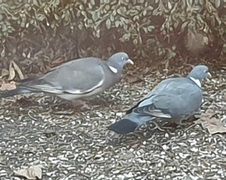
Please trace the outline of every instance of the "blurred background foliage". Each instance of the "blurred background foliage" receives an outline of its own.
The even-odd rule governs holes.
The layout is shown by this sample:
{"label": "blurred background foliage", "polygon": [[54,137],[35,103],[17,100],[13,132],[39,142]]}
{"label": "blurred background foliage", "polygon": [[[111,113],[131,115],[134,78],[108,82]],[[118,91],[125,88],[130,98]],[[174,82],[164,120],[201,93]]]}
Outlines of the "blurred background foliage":
{"label": "blurred background foliage", "polygon": [[225,33],[226,35],[226,0],[148,0],[49,0],[0,0],[0,36],[1,42],[0,46],[1,68],[8,67],[11,61],[16,62],[24,72],[36,72],[43,71],[64,61],[81,57],[90,56],[107,57],[117,51],[126,51],[134,59],[141,62],[147,61],[149,62],[158,61],[166,59],[173,59],[178,56],[189,57],[218,57],[226,52]]}

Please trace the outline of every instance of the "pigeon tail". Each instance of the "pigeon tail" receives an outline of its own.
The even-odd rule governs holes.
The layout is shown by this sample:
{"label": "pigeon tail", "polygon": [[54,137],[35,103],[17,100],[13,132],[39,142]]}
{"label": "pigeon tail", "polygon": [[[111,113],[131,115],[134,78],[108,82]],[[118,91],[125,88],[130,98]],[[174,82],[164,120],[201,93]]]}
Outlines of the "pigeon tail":
{"label": "pigeon tail", "polygon": [[113,131],[119,134],[127,134],[131,132],[134,132],[137,128],[146,123],[154,120],[156,118],[149,115],[144,115],[136,113],[132,112],[134,113],[129,114],[125,117],[119,121],[109,126],[108,129]]}
{"label": "pigeon tail", "polygon": [[136,123],[128,119],[123,119],[109,126],[108,129],[113,131],[119,134],[127,134],[131,132],[134,132],[139,125],[139,124]]}
{"label": "pigeon tail", "polygon": [[7,91],[0,92],[0,97],[3,98],[12,96],[20,94],[29,93],[33,92],[33,91],[25,87],[16,87],[18,88]]}

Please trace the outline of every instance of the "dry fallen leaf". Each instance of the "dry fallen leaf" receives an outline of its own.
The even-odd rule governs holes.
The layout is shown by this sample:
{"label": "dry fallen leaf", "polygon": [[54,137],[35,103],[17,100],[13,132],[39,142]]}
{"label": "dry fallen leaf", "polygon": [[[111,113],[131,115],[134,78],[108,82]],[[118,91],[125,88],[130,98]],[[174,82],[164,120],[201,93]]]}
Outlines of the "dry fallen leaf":
{"label": "dry fallen leaf", "polygon": [[204,113],[201,116],[199,120],[195,121],[196,124],[201,124],[203,128],[207,129],[210,134],[222,133],[226,133],[226,128],[220,119],[218,119],[214,117],[215,113],[213,110],[210,109],[208,110]]}
{"label": "dry fallen leaf", "polygon": [[3,68],[1,71],[1,77],[8,76],[9,75],[9,71],[7,69]]}
{"label": "dry fallen leaf", "polygon": [[16,74],[15,75],[15,70],[14,70],[12,61],[11,60],[9,67],[9,75],[8,80],[10,80],[14,79],[14,78]]}
{"label": "dry fallen leaf", "polygon": [[26,169],[22,169],[17,171],[14,171],[14,175],[17,176],[21,176],[26,178],[27,179],[32,180],[36,180],[37,178],[40,179],[42,178],[42,170],[40,166],[36,165],[37,166],[32,166]]}
{"label": "dry fallen leaf", "polygon": [[16,88],[16,83],[13,81],[9,82],[11,83],[6,83],[3,81],[1,86],[0,89],[2,91],[14,89]]}
{"label": "dry fallen leaf", "polygon": [[12,62],[13,66],[18,75],[20,79],[24,79],[24,76],[21,70],[17,64],[13,61]]}
{"label": "dry fallen leaf", "polygon": [[24,76],[18,65],[13,61],[10,62],[8,73],[7,71],[8,74],[6,74],[6,70],[5,73],[5,75],[9,75],[8,76],[8,80],[11,80],[15,78],[16,74],[17,73],[20,79],[24,79]]}

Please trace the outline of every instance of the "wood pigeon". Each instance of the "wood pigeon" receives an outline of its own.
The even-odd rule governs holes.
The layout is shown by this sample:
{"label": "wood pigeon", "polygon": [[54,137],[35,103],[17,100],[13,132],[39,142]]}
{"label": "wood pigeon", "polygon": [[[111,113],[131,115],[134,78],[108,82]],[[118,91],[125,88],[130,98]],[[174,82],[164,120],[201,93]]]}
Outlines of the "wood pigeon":
{"label": "wood pigeon", "polygon": [[100,93],[117,83],[121,79],[123,67],[127,64],[133,64],[133,62],[125,52],[119,52],[114,54],[106,61],[104,61],[98,58],[92,57],[83,58],[67,62],[55,68],[43,75],[38,77],[22,80],[16,89],[11,90],[0,93],[0,97],[6,97],[26,93],[38,93],[43,92],[52,94],[60,97],[67,100],[72,100],[84,98],[92,96]]}
{"label": "wood pigeon", "polygon": [[201,82],[210,75],[209,71],[207,66],[203,65],[199,65],[194,67],[187,77],[181,77],[169,78],[164,80],[157,85],[148,95],[129,110],[124,118],[117,122],[109,126],[108,129],[113,131],[119,134],[126,134],[134,131],[142,125],[155,120],[159,120],[165,122],[176,122],[178,125],[181,121],[186,119],[195,114],[199,109],[202,103],[202,95]]}

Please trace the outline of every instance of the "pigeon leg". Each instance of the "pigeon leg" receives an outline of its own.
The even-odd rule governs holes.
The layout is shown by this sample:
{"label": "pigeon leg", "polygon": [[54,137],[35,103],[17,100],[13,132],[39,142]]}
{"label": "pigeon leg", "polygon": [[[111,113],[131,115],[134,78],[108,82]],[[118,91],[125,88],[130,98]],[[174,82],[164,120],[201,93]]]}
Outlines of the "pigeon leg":
{"label": "pigeon leg", "polygon": [[92,107],[91,107],[87,104],[85,100],[76,100],[72,101],[72,104],[74,108],[77,108],[78,107],[82,110],[92,110]]}
{"label": "pigeon leg", "polygon": [[186,126],[192,123],[186,120],[187,119],[183,119],[178,122],[176,123],[182,126],[184,126],[182,125]]}
{"label": "pigeon leg", "polygon": [[51,107],[54,113],[55,114],[66,115],[70,115],[76,112],[81,111],[90,110],[92,109],[89,105],[84,102],[86,101],[78,100],[74,101],[76,100],[72,101],[66,101],[56,104],[55,104]]}

